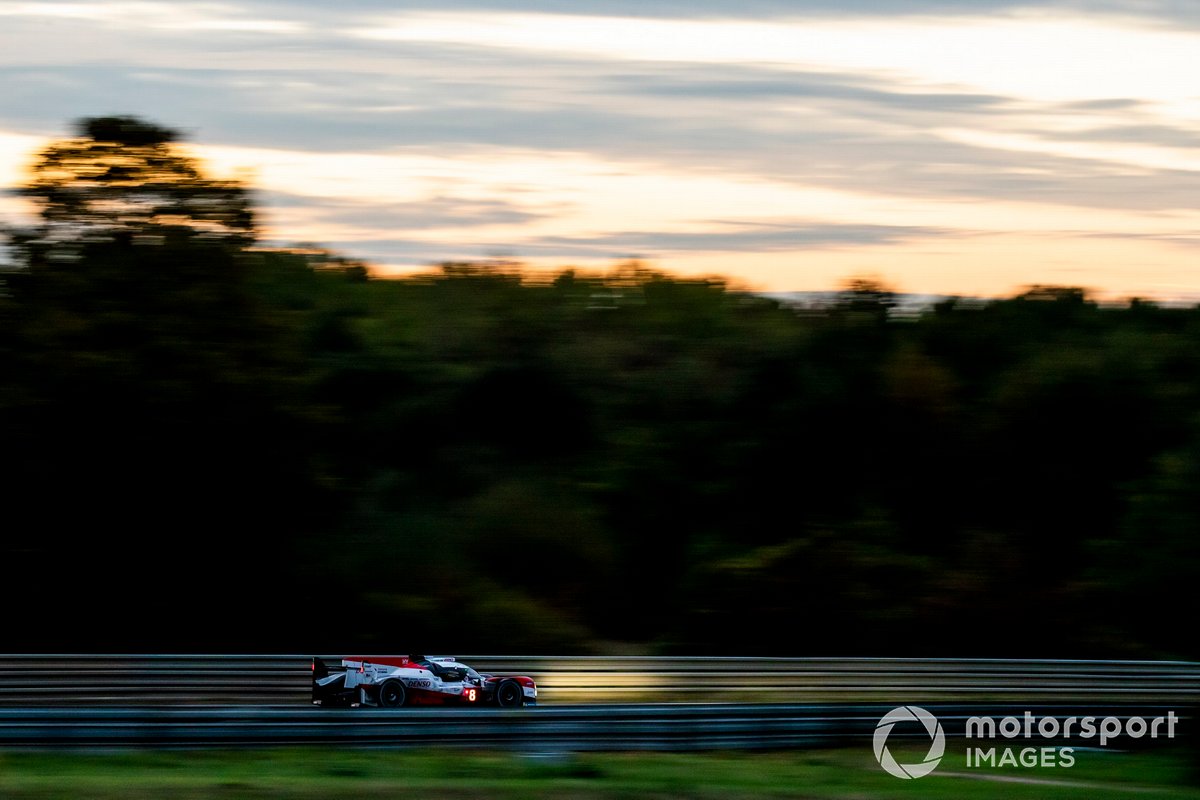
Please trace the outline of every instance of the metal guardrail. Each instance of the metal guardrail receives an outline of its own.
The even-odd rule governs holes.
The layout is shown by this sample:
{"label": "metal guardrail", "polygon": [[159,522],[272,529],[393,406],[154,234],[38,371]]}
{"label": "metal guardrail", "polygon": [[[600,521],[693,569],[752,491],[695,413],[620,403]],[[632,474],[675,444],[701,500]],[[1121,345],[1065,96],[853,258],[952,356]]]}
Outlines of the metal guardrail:
{"label": "metal guardrail", "polygon": [[[406,709],[334,710],[226,707],[44,709],[0,709],[0,748],[76,748],[151,747],[155,748],[252,747],[333,744],[352,747],[460,747],[478,749],[510,749],[531,752],[745,749],[776,749],[841,745],[869,739],[888,705],[813,706],[809,705],[674,704],[541,707],[521,709]],[[928,705],[950,737],[962,736],[967,716],[1018,716],[1025,711],[1009,706],[976,707]],[[1169,709],[1142,705],[1135,707],[1044,707],[1033,710],[1039,718],[1077,716],[1164,716]],[[1169,746],[1174,740],[1137,740],[1137,747]],[[1182,726],[1191,726],[1192,719],[1182,708],[1174,710]]]}
{"label": "metal guardrail", "polygon": [[951,701],[962,699],[1004,699],[1118,701],[1180,701],[1200,697],[1200,664],[1192,662],[1073,660],[676,657],[538,657],[474,656],[461,659],[481,670],[528,674],[538,679],[540,698],[568,702],[673,700],[777,702],[810,701],[852,702]]}
{"label": "metal guardrail", "polygon": [[0,655],[0,707],[18,705],[91,706],[189,704],[235,704],[258,705],[278,703],[307,705],[310,701],[311,657],[295,656],[229,655],[35,655]]}
{"label": "metal guardrail", "polygon": [[757,742],[784,745],[814,744],[827,738],[830,721],[757,705],[749,715],[737,708],[705,711],[683,707],[641,707],[534,708],[519,710],[425,710],[417,709],[345,711],[312,709],[298,710],[230,708],[218,709],[85,709],[79,712],[56,709],[0,709],[0,744],[11,746],[265,746],[295,744],[336,744],[366,747],[425,746],[512,747],[565,751],[585,749],[667,749],[691,747],[733,747]]}
{"label": "metal guardrail", "polygon": [[[462,656],[460,660],[483,671],[531,675],[539,684],[539,701],[547,704],[587,702],[784,702],[879,703],[979,701],[1196,702],[1200,699],[1200,664],[1192,662],[946,659],[630,657]],[[97,706],[211,704],[257,706],[273,704],[307,705],[310,699],[311,655],[0,655],[0,706]],[[336,664],[341,655],[321,656]]]}

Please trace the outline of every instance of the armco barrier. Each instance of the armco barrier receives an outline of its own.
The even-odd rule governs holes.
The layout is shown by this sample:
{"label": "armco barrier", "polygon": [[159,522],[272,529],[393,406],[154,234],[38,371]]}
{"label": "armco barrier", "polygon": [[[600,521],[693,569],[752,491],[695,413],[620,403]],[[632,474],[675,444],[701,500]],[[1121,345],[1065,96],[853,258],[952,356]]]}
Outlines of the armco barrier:
{"label": "armco barrier", "polygon": [[[545,704],[596,702],[733,702],[767,704],[802,702],[858,703],[945,702],[985,700],[1045,702],[1058,701],[1173,703],[1200,703],[1200,665],[1192,662],[951,659],[628,657],[586,657],[462,655],[460,660],[484,671],[530,674],[539,683],[539,701]],[[307,705],[310,699],[311,655],[295,655],[59,655],[0,655],[0,707],[28,706],[229,705]],[[336,664],[340,655],[323,655]]]}
{"label": "armco barrier", "polygon": [[[827,746],[860,742],[866,747],[879,720],[891,707],[886,705],[657,704],[641,705],[614,704],[510,709],[374,709],[340,710],[227,707],[117,708],[0,708],[0,749],[89,748],[224,748],[296,745],[335,745],[347,747],[460,747],[476,749],[506,749],[540,753],[598,750],[620,751],[641,750],[774,749]],[[1184,711],[1145,705],[1133,706],[1044,707],[1032,709],[1039,718],[1095,715],[1150,718],[1174,710],[1184,727],[1193,721]],[[1012,706],[973,707],[928,705],[950,737],[962,736],[967,716],[1018,716],[1024,711]],[[1172,744],[1171,740],[1138,740],[1140,748]]]}
{"label": "armco barrier", "polygon": [[230,655],[115,655],[0,655],[0,706],[93,706],[187,704],[307,704],[310,698],[311,658],[296,656]]}
{"label": "armco barrier", "polygon": [[1195,662],[1070,660],[674,657],[533,657],[475,656],[461,660],[483,670],[529,674],[539,680],[539,693],[548,700],[583,702],[614,701],[866,702],[953,701],[958,699],[1132,701],[1180,701],[1200,697],[1200,665]]}

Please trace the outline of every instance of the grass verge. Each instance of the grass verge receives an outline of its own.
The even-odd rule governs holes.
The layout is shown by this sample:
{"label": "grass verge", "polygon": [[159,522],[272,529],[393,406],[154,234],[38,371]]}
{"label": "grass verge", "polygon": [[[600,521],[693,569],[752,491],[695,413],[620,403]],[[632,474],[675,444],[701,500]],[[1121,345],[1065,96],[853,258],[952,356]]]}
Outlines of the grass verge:
{"label": "grass verge", "polygon": [[[932,775],[918,780],[898,780],[881,771],[868,747],[764,753],[683,753],[525,754],[492,751],[340,750],[333,748],[290,748],[281,750],[86,753],[0,752],[0,797],[10,800],[126,800],[175,799],[334,800],[428,796],[445,800],[459,798],[721,798],[943,798],[961,800],[997,797],[1036,800],[1111,798],[1192,798],[1200,800],[1200,785],[1181,752],[1122,753],[1099,751],[1078,752],[1072,768],[966,768],[964,752],[952,748]],[[925,753],[894,751],[900,761],[919,761]]]}

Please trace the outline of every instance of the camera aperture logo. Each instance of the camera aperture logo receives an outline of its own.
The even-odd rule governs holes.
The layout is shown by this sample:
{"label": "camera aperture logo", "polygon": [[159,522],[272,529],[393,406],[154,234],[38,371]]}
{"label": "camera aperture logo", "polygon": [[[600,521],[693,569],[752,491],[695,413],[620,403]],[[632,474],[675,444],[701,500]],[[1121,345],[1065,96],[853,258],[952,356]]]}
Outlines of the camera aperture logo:
{"label": "camera aperture logo", "polygon": [[[929,774],[937,767],[945,752],[945,734],[941,725],[935,716],[923,709],[915,706],[903,706],[891,710],[881,718],[874,732],[873,741],[875,757],[884,770],[895,777],[905,779],[915,779]],[[931,738],[931,744],[928,752],[923,761],[913,764],[901,764],[896,761],[887,746],[887,739],[897,723],[914,721],[922,724]]]}

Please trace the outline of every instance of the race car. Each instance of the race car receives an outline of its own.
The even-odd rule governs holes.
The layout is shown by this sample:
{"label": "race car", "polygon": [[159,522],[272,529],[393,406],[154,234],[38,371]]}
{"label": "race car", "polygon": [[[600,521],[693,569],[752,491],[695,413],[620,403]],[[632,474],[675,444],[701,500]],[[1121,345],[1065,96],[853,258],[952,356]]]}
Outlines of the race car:
{"label": "race car", "polygon": [[340,666],[330,667],[319,656],[312,659],[312,703],[326,707],[354,707],[367,706],[394,708],[409,705],[439,705],[519,707],[536,704],[537,690],[535,681],[528,676],[481,673],[451,657],[408,656],[353,657],[342,659]]}

